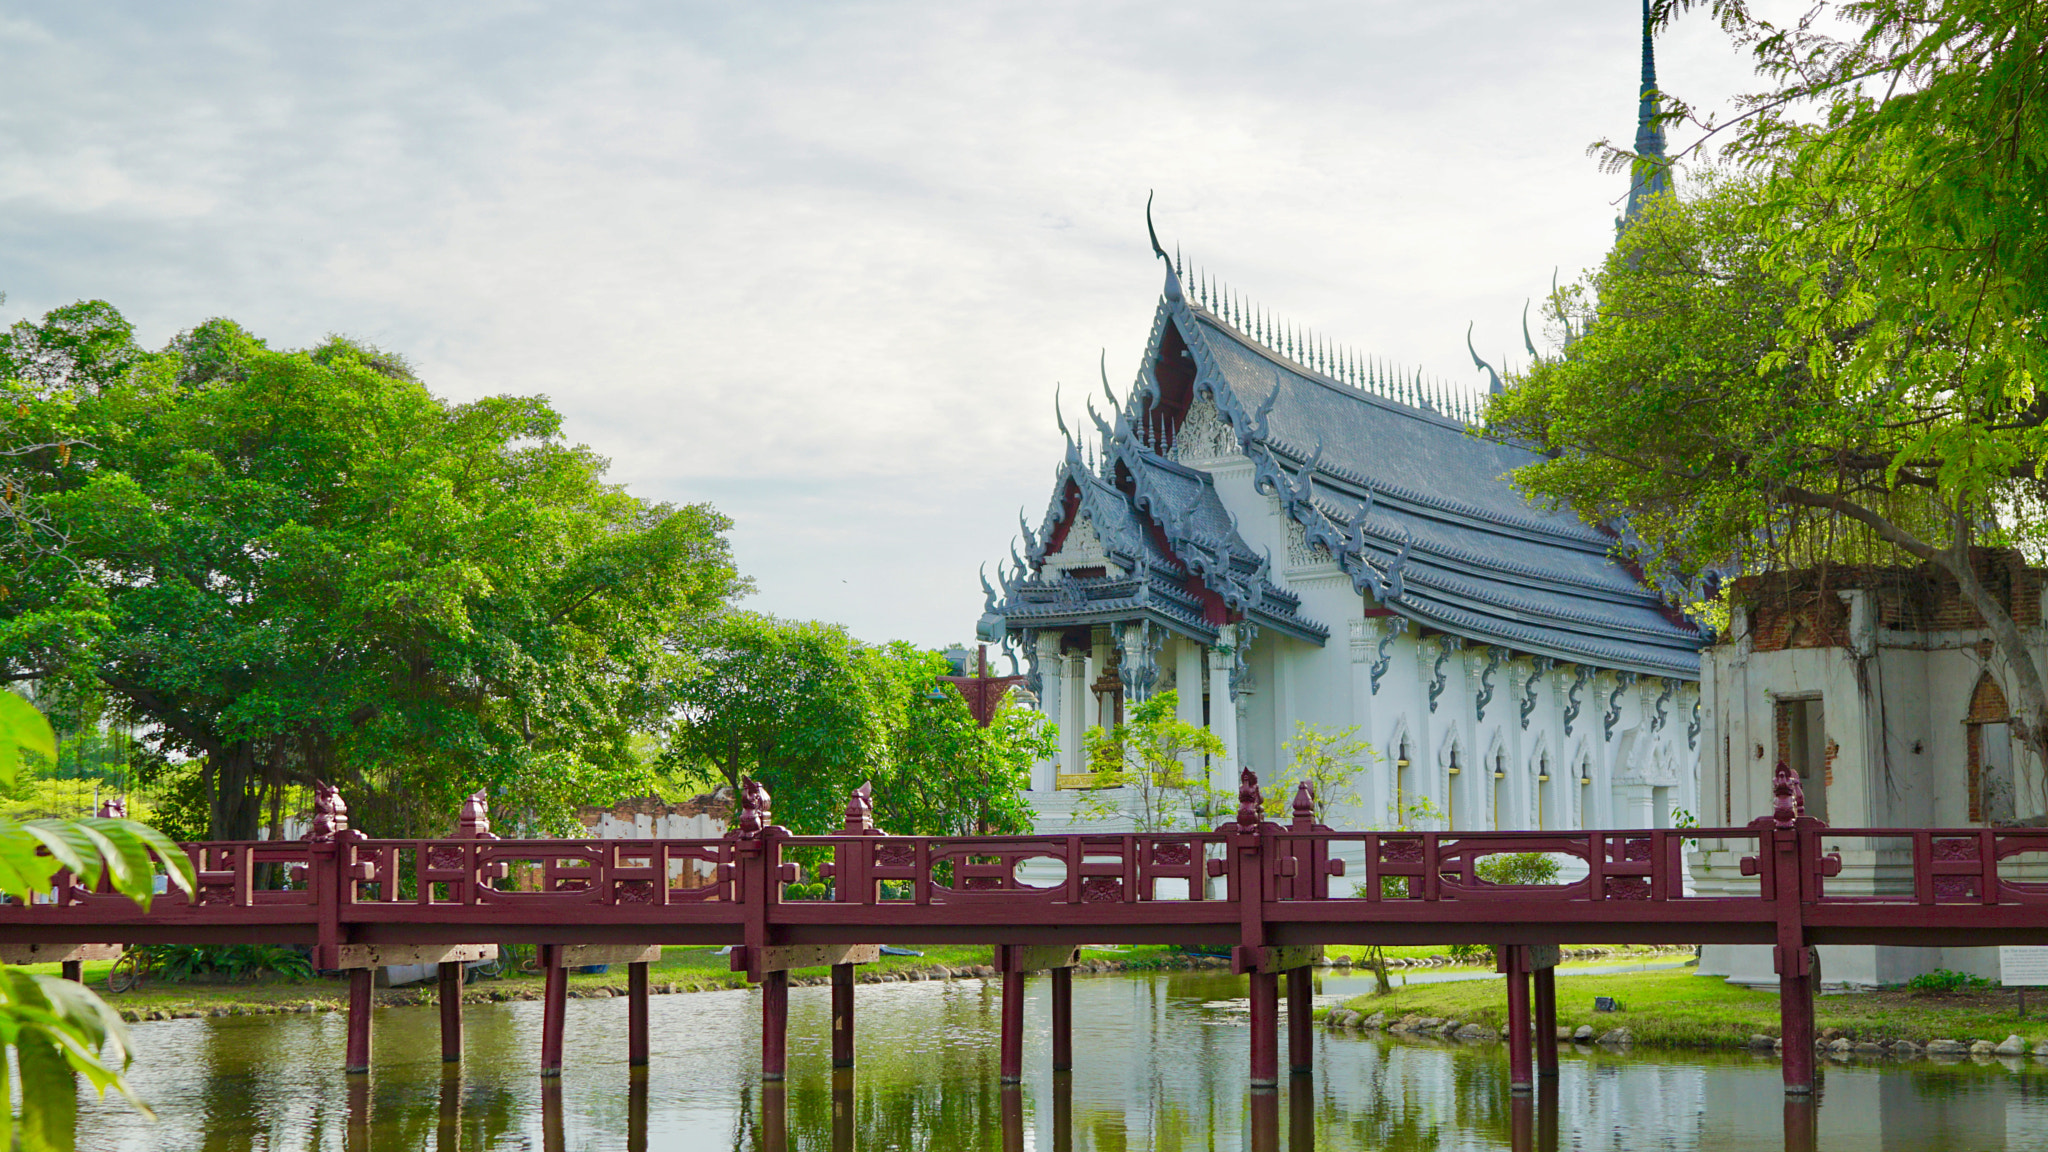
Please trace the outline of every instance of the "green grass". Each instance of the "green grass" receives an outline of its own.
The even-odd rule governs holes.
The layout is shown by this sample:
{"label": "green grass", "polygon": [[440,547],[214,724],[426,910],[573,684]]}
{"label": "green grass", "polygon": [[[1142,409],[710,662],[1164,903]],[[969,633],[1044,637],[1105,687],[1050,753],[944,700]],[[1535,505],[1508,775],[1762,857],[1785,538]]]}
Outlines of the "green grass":
{"label": "green grass", "polygon": [[[262,981],[239,984],[182,984],[151,980],[140,989],[116,995],[108,994],[103,981],[111,962],[95,962],[84,965],[85,982],[118,1010],[137,1013],[184,1012],[247,1014],[291,1010],[309,1004],[326,1009],[338,1009],[346,1004],[347,985],[338,978]],[[667,947],[661,961],[650,966],[650,983],[658,989],[671,988],[676,992],[745,987],[744,975],[731,971],[729,958],[708,947]],[[991,948],[971,945],[918,945],[923,957],[883,956],[879,962],[859,968],[862,975],[944,967],[955,970],[992,964]],[[538,972],[524,972],[470,983],[465,994],[471,999],[537,999],[544,982]],[[1084,959],[1117,961],[1131,968],[1166,967],[1180,955],[1166,947],[1141,946],[1118,949],[1085,949]],[[571,973],[569,980],[571,991],[625,987],[625,967],[617,966],[602,974]],[[379,991],[380,997],[408,999],[435,994],[431,984]],[[821,979],[829,975],[828,967],[792,970],[794,980]],[[26,970],[56,977],[61,972],[58,964],[29,965]]]}
{"label": "green grass", "polygon": [[[1780,1032],[1776,992],[1752,990],[1686,969],[1557,977],[1558,1023],[1567,1026],[1590,1025],[1598,1032],[1625,1026],[1638,1044],[1694,1048],[1736,1048],[1756,1034],[1775,1036]],[[2015,995],[2000,989],[1929,995],[1896,988],[1866,993],[1816,997],[1816,1029],[1836,1029],[1852,1040],[1990,1039],[1995,1042],[2016,1033],[2032,1043],[2048,1038],[2048,1020],[2037,1011],[2024,1021],[2018,1015]],[[1486,980],[1398,987],[1390,996],[1356,996],[1345,1006],[1369,1014],[1385,1011],[1390,1023],[1408,1013],[1502,1026],[1506,1016],[1504,981]],[[1611,1014],[1592,1011],[1595,996],[1614,996],[1622,1009]]]}

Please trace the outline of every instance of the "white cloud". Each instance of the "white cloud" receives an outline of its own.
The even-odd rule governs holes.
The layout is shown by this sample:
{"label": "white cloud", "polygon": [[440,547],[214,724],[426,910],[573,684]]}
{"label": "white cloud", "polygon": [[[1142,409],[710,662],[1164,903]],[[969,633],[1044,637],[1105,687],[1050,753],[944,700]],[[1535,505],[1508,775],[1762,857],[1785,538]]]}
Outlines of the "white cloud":
{"label": "white cloud", "polygon": [[[1039,516],[1059,447],[1050,412],[1056,379],[1073,399],[1093,391],[1100,350],[1119,389],[1133,376],[1159,283],[1139,212],[1156,187],[1162,236],[1284,316],[1372,353],[1469,381],[1461,337],[1474,319],[1483,353],[1519,353],[1522,301],[1601,254],[1621,187],[1583,155],[1589,140],[1632,132],[1637,44],[1634,2],[1341,4],[493,4],[82,8],[0,27],[15,49],[0,87],[0,284],[16,317],[87,295],[113,300],[155,341],[210,315],[232,315],[280,345],[343,330],[407,353],[445,395],[545,392],[637,492],[671,500],[710,499],[739,520],[734,539],[769,611],[844,620],[862,635],[938,642],[966,635],[980,606],[974,568],[1005,554],[1019,503]],[[1709,102],[1747,81],[1743,64],[1696,18],[1659,45],[1666,85]]]}

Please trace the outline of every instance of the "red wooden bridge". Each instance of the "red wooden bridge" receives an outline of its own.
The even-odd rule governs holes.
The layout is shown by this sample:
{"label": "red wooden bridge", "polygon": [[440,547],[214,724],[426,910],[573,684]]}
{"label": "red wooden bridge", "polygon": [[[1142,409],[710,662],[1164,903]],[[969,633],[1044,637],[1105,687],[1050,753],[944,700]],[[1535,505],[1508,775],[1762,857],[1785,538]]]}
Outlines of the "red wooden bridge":
{"label": "red wooden bridge", "polygon": [[[1347,832],[1318,825],[1304,785],[1288,824],[1263,819],[1257,779],[1244,773],[1238,819],[1209,832],[1042,836],[916,837],[887,835],[873,826],[865,787],[850,800],[845,828],[829,836],[796,836],[773,824],[766,791],[749,784],[732,832],[718,840],[506,840],[492,837],[480,798],[472,798],[454,838],[373,840],[347,827],[345,804],[324,788],[308,840],[190,844],[198,892],[160,897],[147,913],[121,896],[59,883],[52,901],[0,907],[0,945],[272,942],[313,945],[316,967],[351,970],[349,1069],[369,1068],[370,968],[382,963],[441,962],[445,1057],[461,1058],[460,969],[482,941],[538,944],[547,973],[542,1075],[560,1073],[567,967],[601,961],[630,964],[630,1060],[647,1060],[647,949],[660,945],[734,945],[732,966],[763,986],[763,1075],[782,1078],[789,970],[831,964],[835,1064],[852,1064],[853,968],[885,943],[990,943],[1003,979],[1001,1076],[1022,1075],[1023,983],[1032,970],[1053,973],[1054,1068],[1070,1066],[1070,972],[1081,943],[1227,946],[1250,988],[1253,1089],[1279,1084],[1280,977],[1286,977],[1292,1071],[1308,1072],[1313,949],[1323,944],[1494,944],[1507,977],[1511,1082],[1520,1091],[1557,1066],[1551,960],[1559,943],[1741,943],[1774,945],[1780,979],[1784,1085],[1792,1093],[1814,1085],[1812,946],[1831,943],[1954,946],[2048,942],[2048,884],[2014,878],[2019,857],[2048,853],[2048,829],[1834,829],[1803,813],[1795,778],[1780,767],[1774,812],[1744,828],[1545,832]],[[1690,846],[1735,849],[1753,895],[1688,895],[1683,856]],[[1579,879],[1550,885],[1489,884],[1476,868],[1487,855],[1531,852],[1571,858]],[[1899,862],[1886,884],[1859,883],[1857,895],[1829,893],[1841,863],[1822,841],[1886,842]],[[806,873],[831,881],[828,900],[785,899],[783,886]],[[1062,875],[1042,885],[1018,878],[1025,864]]]}

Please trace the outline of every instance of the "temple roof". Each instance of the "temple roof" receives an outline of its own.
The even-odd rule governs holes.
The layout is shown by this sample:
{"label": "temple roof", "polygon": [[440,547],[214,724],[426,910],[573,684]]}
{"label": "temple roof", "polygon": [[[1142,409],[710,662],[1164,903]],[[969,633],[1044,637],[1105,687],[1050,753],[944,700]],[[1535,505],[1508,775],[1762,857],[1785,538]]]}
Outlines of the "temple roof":
{"label": "temple roof", "polygon": [[1319,644],[1328,638],[1327,628],[1301,616],[1299,599],[1270,578],[1271,561],[1246,545],[1208,475],[1145,450],[1127,431],[1105,437],[1105,455],[1090,462],[1072,441],[1056,479],[1053,497],[1039,532],[1024,526],[1025,556],[1017,558],[1000,604],[990,606],[1013,629],[1045,629],[1146,620],[1211,643],[1221,625],[1241,619]]}
{"label": "temple roof", "polygon": [[[1186,300],[1171,273],[1146,360],[1148,373],[1132,403],[1141,408],[1166,400],[1156,359],[1172,332],[1194,360],[1193,405],[1209,402],[1253,465],[1260,490],[1277,496],[1310,544],[1321,547],[1354,578],[1354,584],[1400,615],[1449,633],[1535,655],[1644,674],[1696,678],[1699,650],[1709,639],[1614,556],[1615,536],[1584,523],[1572,510],[1535,505],[1514,490],[1507,474],[1542,457],[1523,446],[1482,437],[1460,420],[1347,383],[1273,351],[1200,303]],[[1148,450],[1176,451],[1166,427],[1154,423]]]}

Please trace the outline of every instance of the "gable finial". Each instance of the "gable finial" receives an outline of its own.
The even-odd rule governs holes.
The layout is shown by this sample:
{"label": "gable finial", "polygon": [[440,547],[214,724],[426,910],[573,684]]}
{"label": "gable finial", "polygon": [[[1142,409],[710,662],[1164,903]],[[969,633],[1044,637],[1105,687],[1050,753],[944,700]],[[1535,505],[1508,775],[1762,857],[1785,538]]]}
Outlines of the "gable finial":
{"label": "gable finial", "polygon": [[1174,259],[1169,257],[1160,243],[1152,220],[1151,209],[1153,194],[1149,189],[1145,212],[1148,237],[1155,255],[1167,264],[1167,273],[1164,293],[1169,300],[1178,303],[1184,300],[1179,277]]}
{"label": "gable finial", "polygon": [[1467,344],[1469,353],[1476,367],[1490,377],[1489,394],[1494,395],[1502,394],[1504,390],[1499,374],[1492,366],[1477,355],[1472,339],[1475,322],[1468,322]]}
{"label": "gable finial", "polygon": [[1073,441],[1073,437],[1064,421],[1060,395],[1060,384],[1056,381],[1055,392],[1055,401],[1056,423],[1064,438],[1070,445]]}
{"label": "gable finial", "polygon": [[1522,331],[1527,352],[1533,358],[1538,358],[1540,355],[1537,350],[1530,335],[1528,324],[1528,315],[1530,304],[1530,300],[1525,300],[1525,307],[1522,316]]}

